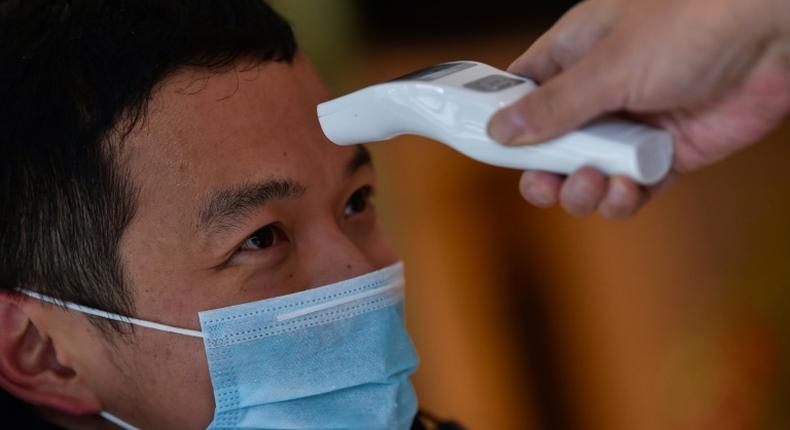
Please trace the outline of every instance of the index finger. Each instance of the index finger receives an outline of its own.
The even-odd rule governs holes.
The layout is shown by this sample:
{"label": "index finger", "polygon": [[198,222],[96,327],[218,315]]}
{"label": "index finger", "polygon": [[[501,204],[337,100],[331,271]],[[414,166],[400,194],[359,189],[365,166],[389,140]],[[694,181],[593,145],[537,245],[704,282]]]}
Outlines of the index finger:
{"label": "index finger", "polygon": [[565,14],[545,33],[541,36],[521,55],[506,69],[512,73],[523,75],[540,82],[546,81],[573,65],[588,51],[609,32],[615,15],[610,8],[596,3],[584,2],[575,6]]}

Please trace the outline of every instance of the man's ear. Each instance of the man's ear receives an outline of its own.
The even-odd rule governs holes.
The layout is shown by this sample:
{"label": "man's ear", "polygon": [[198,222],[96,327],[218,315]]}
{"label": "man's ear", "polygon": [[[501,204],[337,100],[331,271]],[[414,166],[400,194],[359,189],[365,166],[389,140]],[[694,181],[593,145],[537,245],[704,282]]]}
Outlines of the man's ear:
{"label": "man's ear", "polygon": [[15,293],[0,290],[0,387],[16,397],[30,404],[49,408],[68,415],[91,415],[101,411],[101,405],[97,396],[72,369],[64,366],[59,362],[52,341],[41,332],[26,312],[22,302],[26,299]]}

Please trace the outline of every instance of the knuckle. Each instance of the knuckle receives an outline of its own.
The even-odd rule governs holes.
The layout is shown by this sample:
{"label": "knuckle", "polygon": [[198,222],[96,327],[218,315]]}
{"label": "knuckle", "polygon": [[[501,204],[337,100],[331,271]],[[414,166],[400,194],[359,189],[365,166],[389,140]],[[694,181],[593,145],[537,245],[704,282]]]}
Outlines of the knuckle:
{"label": "knuckle", "polygon": [[570,32],[560,32],[551,48],[551,58],[564,69],[565,69],[576,63],[580,56],[580,49],[576,39]]}

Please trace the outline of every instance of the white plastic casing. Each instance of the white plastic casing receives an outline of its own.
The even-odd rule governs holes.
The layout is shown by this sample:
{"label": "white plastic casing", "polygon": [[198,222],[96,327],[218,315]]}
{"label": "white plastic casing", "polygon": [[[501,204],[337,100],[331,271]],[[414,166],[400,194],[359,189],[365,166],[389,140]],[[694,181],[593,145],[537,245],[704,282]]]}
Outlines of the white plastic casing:
{"label": "white plastic casing", "polygon": [[339,146],[385,140],[403,134],[416,134],[439,141],[478,161],[502,167],[569,174],[583,166],[591,166],[609,175],[626,175],[643,184],[655,184],[666,175],[672,165],[673,139],[668,132],[638,123],[614,118],[601,119],[555,139],[537,145],[509,147],[492,140],[487,133],[487,122],[496,111],[514,102],[535,88],[534,82],[478,62],[462,61],[437,65],[391,81],[370,86],[338,98],[319,104],[317,110],[320,124],[327,138]]}

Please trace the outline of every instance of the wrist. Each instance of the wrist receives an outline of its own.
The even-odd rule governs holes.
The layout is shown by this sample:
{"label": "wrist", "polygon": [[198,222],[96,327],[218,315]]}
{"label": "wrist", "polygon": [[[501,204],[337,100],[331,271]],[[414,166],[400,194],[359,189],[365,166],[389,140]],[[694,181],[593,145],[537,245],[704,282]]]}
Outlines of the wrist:
{"label": "wrist", "polygon": [[740,22],[741,30],[763,42],[770,44],[778,42],[786,42],[790,36],[790,0],[721,0],[716,2],[728,11],[730,19]]}
{"label": "wrist", "polygon": [[770,26],[774,42],[781,44],[784,49],[790,48],[790,0],[768,0],[764,10],[760,12],[766,14],[770,20]]}
{"label": "wrist", "polygon": [[776,14],[774,21],[774,25],[776,37],[773,46],[778,56],[780,67],[783,67],[786,73],[790,74],[790,0],[772,0],[772,7]]}

